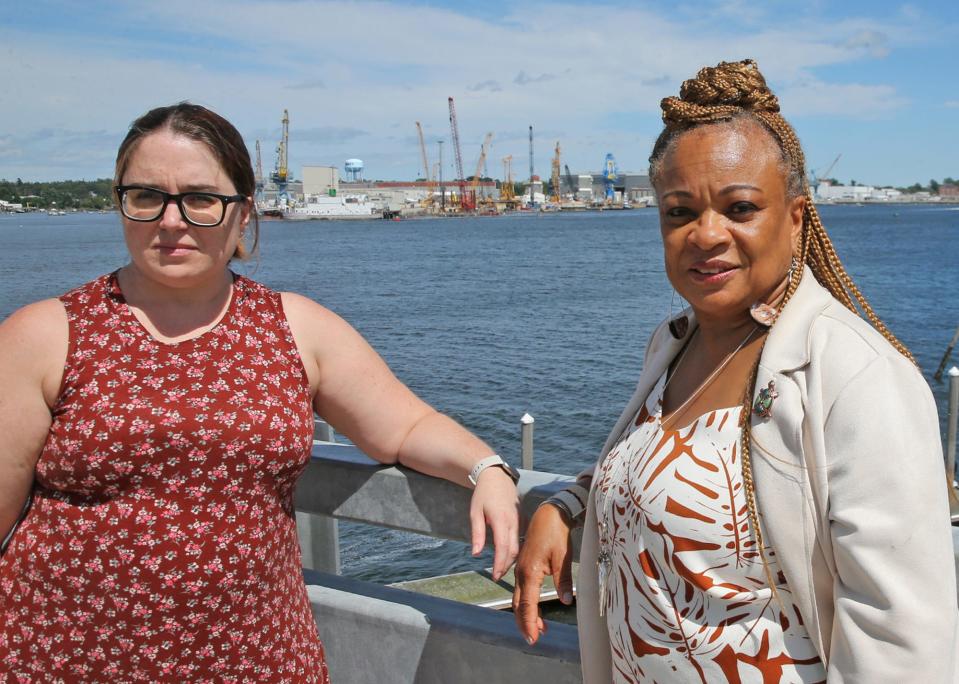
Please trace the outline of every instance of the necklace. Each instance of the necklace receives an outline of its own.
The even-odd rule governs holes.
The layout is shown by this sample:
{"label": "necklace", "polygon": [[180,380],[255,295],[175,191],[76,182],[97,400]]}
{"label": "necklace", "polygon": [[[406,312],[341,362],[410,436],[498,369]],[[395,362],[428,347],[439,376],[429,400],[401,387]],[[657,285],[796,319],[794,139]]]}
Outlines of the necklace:
{"label": "necklace", "polygon": [[[623,469],[629,462],[625,452],[617,461],[607,479],[609,484],[602,500],[602,505],[599,509],[603,515],[599,524],[599,553],[597,557],[597,563],[599,590],[599,615],[605,616],[607,587],[612,561],[612,541],[610,537],[610,521],[614,490],[614,483],[619,481]],[[754,326],[735,349],[728,354],[686,400],[671,413],[671,417],[681,416],[683,411],[706,390],[737,354],[749,341],[760,327]],[[660,394],[664,395],[669,382],[675,377],[692,341],[692,337],[683,349],[673,368],[673,372],[667,377]],[[660,429],[653,429],[650,437],[640,450],[632,450],[633,454],[645,454],[659,433]],[[693,335],[699,331],[698,327]],[[621,434],[619,442],[623,439]]]}

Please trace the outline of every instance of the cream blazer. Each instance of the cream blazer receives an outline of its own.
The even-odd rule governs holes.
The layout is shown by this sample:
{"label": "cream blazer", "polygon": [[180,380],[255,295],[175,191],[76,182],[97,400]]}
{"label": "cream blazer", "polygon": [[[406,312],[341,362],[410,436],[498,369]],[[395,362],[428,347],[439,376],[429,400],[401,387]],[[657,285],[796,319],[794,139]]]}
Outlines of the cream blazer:
{"label": "cream blazer", "polygon": [[[827,668],[828,682],[937,684],[956,681],[958,615],[956,577],[938,419],[934,399],[920,372],[867,323],[840,304],[817,282],[808,267],[798,288],[770,332],[760,360],[756,390],[773,380],[778,394],[768,420],[752,416],[752,465],[759,513],[766,543],[772,546],[808,632]],[[577,609],[584,680],[587,684],[608,684],[611,680],[610,649],[605,619],[598,614],[596,512],[590,495],[583,538],[577,588]],[[653,333],[637,387],[601,452],[600,464],[686,340],[674,340],[664,323]]]}

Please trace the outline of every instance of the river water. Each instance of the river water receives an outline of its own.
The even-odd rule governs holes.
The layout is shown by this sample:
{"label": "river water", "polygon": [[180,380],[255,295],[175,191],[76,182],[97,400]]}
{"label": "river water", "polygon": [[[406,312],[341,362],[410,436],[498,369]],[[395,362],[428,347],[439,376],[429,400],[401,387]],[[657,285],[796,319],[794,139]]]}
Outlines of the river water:
{"label": "river water", "polygon": [[[424,399],[473,430],[513,463],[519,462],[519,419],[526,411],[534,416],[536,469],[572,474],[591,463],[636,382],[646,338],[670,307],[655,209],[623,212],[515,215],[495,217],[398,221],[263,222],[260,260],[236,268],[276,289],[293,290],[322,302],[352,323],[384,357],[396,374]],[[847,268],[885,322],[915,354],[929,381],[959,322],[959,208],[943,206],[821,206],[821,215]],[[0,319],[27,302],[55,295],[126,263],[119,221],[114,214],[0,215]],[[490,554],[471,560],[465,545],[353,524],[341,524],[343,574],[378,581],[395,581],[489,565]],[[931,383],[944,420],[947,385]]]}

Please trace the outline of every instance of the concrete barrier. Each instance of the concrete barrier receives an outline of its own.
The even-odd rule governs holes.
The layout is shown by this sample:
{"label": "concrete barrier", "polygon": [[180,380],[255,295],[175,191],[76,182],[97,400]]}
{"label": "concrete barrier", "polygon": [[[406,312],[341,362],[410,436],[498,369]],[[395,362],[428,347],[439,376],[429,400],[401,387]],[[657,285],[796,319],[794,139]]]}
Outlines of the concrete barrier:
{"label": "concrete barrier", "polygon": [[326,652],[332,681],[338,684],[451,684],[505,684],[522,683],[577,684],[582,682],[576,630],[573,626],[551,622],[548,631],[534,647],[528,646],[516,630],[512,614],[391,588],[357,580],[306,570],[304,574],[313,611]]}

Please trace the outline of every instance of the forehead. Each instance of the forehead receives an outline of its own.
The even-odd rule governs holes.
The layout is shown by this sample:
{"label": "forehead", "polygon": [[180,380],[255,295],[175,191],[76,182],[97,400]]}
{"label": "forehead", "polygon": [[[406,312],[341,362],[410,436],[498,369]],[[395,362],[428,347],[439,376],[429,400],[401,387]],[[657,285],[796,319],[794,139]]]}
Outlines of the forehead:
{"label": "forehead", "polygon": [[668,149],[663,159],[662,174],[664,180],[676,180],[692,174],[711,177],[732,174],[764,175],[771,174],[779,178],[783,176],[780,151],[771,134],[760,125],[750,121],[738,121],[697,127],[681,134]]}
{"label": "forehead", "polygon": [[212,180],[222,178],[225,174],[218,160],[208,146],[201,142],[166,129],[162,129],[146,135],[137,143],[131,152],[125,175],[144,173],[166,175],[198,175],[204,177],[196,180]]}

